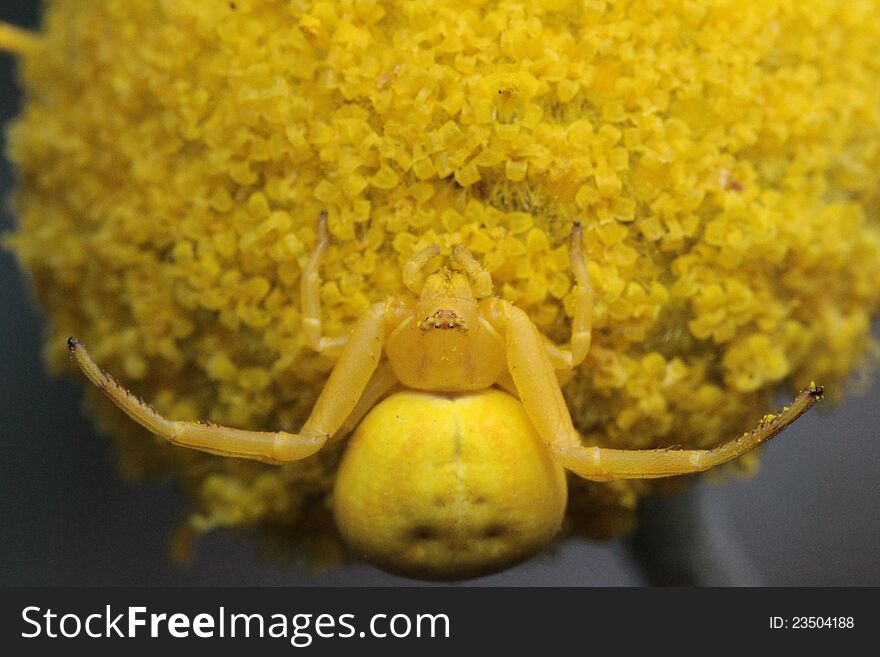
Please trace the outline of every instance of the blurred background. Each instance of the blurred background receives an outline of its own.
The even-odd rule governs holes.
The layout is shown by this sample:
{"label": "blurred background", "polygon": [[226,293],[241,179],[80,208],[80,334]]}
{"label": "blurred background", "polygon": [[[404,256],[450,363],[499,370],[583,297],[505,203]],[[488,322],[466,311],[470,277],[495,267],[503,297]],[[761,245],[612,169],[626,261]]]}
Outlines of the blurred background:
{"label": "blurred background", "polygon": [[[313,573],[305,563],[282,567],[259,562],[245,537],[222,531],[203,539],[193,566],[182,569],[170,564],[167,540],[185,508],[172,480],[130,483],[118,478],[108,440],[98,434],[81,411],[81,381],[53,379],[45,371],[40,355],[43,319],[27,291],[27,283],[8,252],[0,251],[0,432],[4,445],[0,476],[0,585],[425,585],[389,575],[366,565],[347,565]],[[880,376],[867,393],[835,408],[826,403],[799,421],[764,449],[760,471],[754,478],[729,480],[717,487],[701,482],[684,493],[648,502],[643,509],[640,532],[633,538],[605,542],[571,539],[509,571],[459,584],[483,586],[516,585],[579,586],[584,585],[717,584],[855,586],[880,584]],[[0,54],[0,124],[16,115],[20,102],[13,58]],[[38,24],[39,4],[36,0],[1,0],[0,20],[34,28]],[[14,177],[4,156],[0,161],[0,194],[7,199]],[[15,221],[5,205],[0,220],[0,232],[9,232]]]}

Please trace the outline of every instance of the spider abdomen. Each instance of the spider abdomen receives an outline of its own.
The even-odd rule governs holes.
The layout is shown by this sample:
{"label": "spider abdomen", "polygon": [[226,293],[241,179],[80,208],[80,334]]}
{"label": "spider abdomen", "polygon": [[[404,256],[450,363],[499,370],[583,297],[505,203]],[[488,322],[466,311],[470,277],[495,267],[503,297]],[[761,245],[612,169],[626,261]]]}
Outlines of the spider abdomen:
{"label": "spider abdomen", "polygon": [[435,579],[453,579],[499,570],[525,558],[548,544],[560,530],[567,498],[565,475],[536,434],[520,403],[508,394],[492,389],[466,394],[442,395],[411,391],[394,394],[373,409],[354,434],[341,463],[333,493],[337,524],[348,545],[358,554],[400,573]]}

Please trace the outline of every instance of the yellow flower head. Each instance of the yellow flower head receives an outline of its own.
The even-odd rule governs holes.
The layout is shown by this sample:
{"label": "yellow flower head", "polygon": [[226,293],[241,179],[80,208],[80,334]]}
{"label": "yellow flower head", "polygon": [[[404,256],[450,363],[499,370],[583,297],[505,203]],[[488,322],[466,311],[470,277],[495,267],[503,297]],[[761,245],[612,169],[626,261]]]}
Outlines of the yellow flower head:
{"label": "yellow flower head", "polygon": [[[50,317],[46,354],[54,366],[67,370],[66,336],[74,334],[91,346],[94,357],[168,416],[244,427],[298,429],[334,362],[309,350],[301,330],[299,283],[315,238],[316,216],[326,213],[332,241],[321,276],[324,331],[342,335],[372,302],[401,291],[401,266],[420,248],[465,245],[491,274],[498,295],[524,309],[545,334],[564,342],[575,303],[565,239],[575,220],[583,226],[595,299],[593,351],[564,389],[572,415],[587,443],[616,447],[713,446],[755,423],[780,385],[798,389],[814,378],[833,392],[871,348],[870,318],[880,304],[880,226],[877,220],[880,136],[880,6],[873,0],[598,1],[362,0],[309,1],[97,0],[47,3],[44,31],[21,62],[27,103],[9,135],[21,182],[15,201],[21,225],[9,239]],[[135,475],[160,467],[175,469],[193,503],[190,530],[234,525],[298,530],[326,552],[328,500],[341,450],[278,469],[181,450],[149,441],[95,396],[97,418],[117,435],[122,468]],[[593,534],[622,532],[639,497],[657,488],[653,483],[592,484],[575,478],[568,510],[574,527]]]}

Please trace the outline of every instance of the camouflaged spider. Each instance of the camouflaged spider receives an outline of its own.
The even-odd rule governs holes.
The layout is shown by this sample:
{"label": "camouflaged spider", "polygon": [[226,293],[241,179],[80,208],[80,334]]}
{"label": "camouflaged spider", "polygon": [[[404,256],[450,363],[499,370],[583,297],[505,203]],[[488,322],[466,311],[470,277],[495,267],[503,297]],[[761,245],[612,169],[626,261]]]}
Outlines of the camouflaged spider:
{"label": "camouflaged spider", "polygon": [[[737,457],[768,440],[796,419],[820,398],[823,390],[811,383],[781,414],[765,416],[755,429],[713,449],[616,449],[584,445],[575,429],[560,388],[557,371],[569,371],[584,361],[590,349],[593,295],[585,260],[581,227],[575,223],[569,235],[569,259],[576,283],[576,301],[569,347],[559,347],[541,334],[524,310],[492,294],[492,278],[464,247],[454,247],[450,266],[425,273],[429,262],[441,254],[436,244],[414,255],[403,267],[403,283],[409,291],[370,306],[347,337],[329,338],[322,335],[319,270],[330,239],[323,219],[318,221],[318,239],[301,282],[302,330],[310,346],[319,352],[342,352],[300,433],[247,431],[213,424],[167,420],[100,370],[77,339],[69,338],[69,351],[86,376],[135,421],[174,444],[221,455],[281,464],[302,460],[362,425],[341,465],[336,487],[337,521],[349,544],[388,567],[440,576],[458,576],[519,559],[549,541],[560,527],[567,495],[560,465],[589,480],[666,477],[703,471]],[[385,400],[379,407],[393,409],[379,421],[378,401],[400,386],[410,391]],[[435,479],[447,464],[453,474],[433,487],[418,480]],[[396,537],[369,537],[387,525]],[[427,460],[429,468],[408,473],[418,459]],[[495,509],[489,513],[476,510],[489,497]],[[404,443],[403,452],[383,453]],[[409,536],[407,546],[401,547],[399,535]],[[543,489],[553,489],[544,500]]]}

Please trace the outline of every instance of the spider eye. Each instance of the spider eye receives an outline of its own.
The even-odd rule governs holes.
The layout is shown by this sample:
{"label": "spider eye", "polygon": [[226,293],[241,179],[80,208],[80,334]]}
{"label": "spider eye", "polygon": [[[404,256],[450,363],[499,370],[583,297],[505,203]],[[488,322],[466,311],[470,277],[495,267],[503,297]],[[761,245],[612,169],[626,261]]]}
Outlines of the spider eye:
{"label": "spider eye", "polygon": [[445,309],[439,309],[432,315],[427,317],[421,322],[420,328],[423,332],[432,329],[439,329],[443,330],[456,329],[464,331],[468,330],[467,322],[454,311]]}

